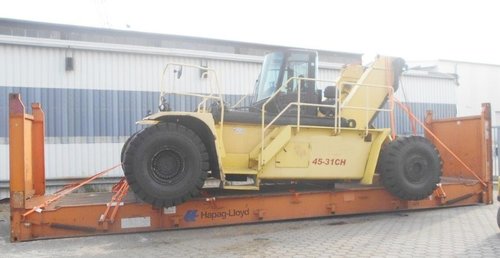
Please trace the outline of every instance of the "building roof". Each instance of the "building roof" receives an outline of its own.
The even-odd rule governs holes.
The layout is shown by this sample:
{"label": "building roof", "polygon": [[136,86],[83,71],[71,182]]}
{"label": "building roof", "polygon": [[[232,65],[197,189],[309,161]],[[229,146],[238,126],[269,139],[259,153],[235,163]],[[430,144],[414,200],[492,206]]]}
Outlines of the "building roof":
{"label": "building roof", "polygon": [[[104,28],[59,24],[12,19],[0,18],[0,35],[20,36],[36,38],[44,38],[77,41],[108,43],[168,48],[185,49],[248,55],[262,56],[269,52],[291,48],[290,46],[282,46],[215,39],[187,36],[164,34],[145,32]],[[319,54],[321,62],[344,63],[361,63],[361,53],[355,53],[321,50],[316,50]]]}
{"label": "building roof", "polygon": [[490,63],[480,62],[464,61],[448,59],[438,59],[437,62],[441,62],[456,63],[470,64],[474,65],[478,65],[491,66],[500,67],[500,64],[496,64]]}

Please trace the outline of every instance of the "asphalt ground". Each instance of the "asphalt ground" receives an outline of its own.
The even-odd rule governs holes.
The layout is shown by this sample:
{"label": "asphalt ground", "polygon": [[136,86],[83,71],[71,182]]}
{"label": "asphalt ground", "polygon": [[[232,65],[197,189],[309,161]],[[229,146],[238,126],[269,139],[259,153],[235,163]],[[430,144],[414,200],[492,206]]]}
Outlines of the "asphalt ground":
{"label": "asphalt ground", "polygon": [[34,241],[30,242],[9,243],[9,216],[7,203],[0,205],[0,257],[172,257],[500,257],[500,232],[496,220],[500,203],[496,202],[492,205],[484,205],[417,211],[349,216],[270,223],[195,229],[189,229],[148,233],[141,233]]}

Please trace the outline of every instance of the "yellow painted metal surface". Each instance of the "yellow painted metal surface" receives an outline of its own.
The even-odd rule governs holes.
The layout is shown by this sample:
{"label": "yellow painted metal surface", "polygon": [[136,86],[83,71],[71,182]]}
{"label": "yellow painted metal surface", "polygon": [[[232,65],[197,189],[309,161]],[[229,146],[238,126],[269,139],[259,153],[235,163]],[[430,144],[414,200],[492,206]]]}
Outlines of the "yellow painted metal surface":
{"label": "yellow painted metal surface", "polygon": [[381,133],[376,136],[375,137],[372,133],[373,141],[373,142],[368,159],[365,172],[363,177],[361,181],[362,184],[372,184],[378,160],[383,143],[388,139],[390,132],[389,128],[381,131]]}
{"label": "yellow painted metal surface", "polygon": [[223,169],[229,168],[248,168],[249,159],[249,155],[247,154],[231,153],[229,154],[222,158]]}
{"label": "yellow painted metal surface", "polygon": [[351,89],[363,74],[364,68],[362,65],[354,64],[349,64],[351,65],[346,65],[342,70],[338,79],[336,85],[342,89],[341,92],[340,101],[342,102],[345,98]]}
{"label": "yellow painted metal surface", "polygon": [[392,62],[394,58],[388,57],[381,57],[376,59],[372,65],[366,68],[366,69],[357,82],[350,90],[348,94],[342,102],[342,117],[355,120],[357,125],[356,128],[362,129],[367,127],[369,122],[374,117],[377,112],[375,109],[380,108],[384,101],[390,93],[390,88],[392,88],[394,75],[392,68]]}
{"label": "yellow painted metal surface", "polygon": [[[387,137],[389,130],[383,129],[370,130],[372,141],[365,141],[364,134],[366,130],[346,129],[339,135],[334,135],[331,128],[311,127],[302,126],[299,132],[292,126],[277,126],[269,132],[266,142],[268,148],[264,160],[268,160],[259,170],[258,179],[357,179],[373,177],[381,145]],[[224,174],[243,174],[252,175],[257,172],[257,166],[253,166],[251,161],[258,162],[258,158],[252,156],[252,152],[260,152],[260,125],[239,125],[226,123],[222,140],[228,153],[222,159],[222,169]],[[221,125],[215,125],[217,129]]]}
{"label": "yellow painted metal surface", "polygon": [[139,124],[156,124],[163,117],[167,116],[171,117],[178,116],[187,116],[199,119],[207,125],[214,135],[216,135],[215,130],[215,124],[212,113],[194,112],[178,112],[168,111],[164,111],[162,112],[158,112],[149,116],[145,117],[143,120],[136,122]]}
{"label": "yellow painted metal surface", "polygon": [[[222,135],[222,140],[224,144],[224,147],[227,153],[250,154],[251,152],[260,142],[261,131],[260,126],[244,124],[239,124],[229,123],[225,122],[224,125],[224,129]],[[222,126],[218,123],[215,127],[219,128]]]}
{"label": "yellow painted metal surface", "polygon": [[279,152],[277,156],[275,161],[276,167],[283,168],[291,168],[295,167],[300,168],[308,168],[311,156],[311,144],[306,141],[302,142],[298,141],[290,141],[283,149],[283,151]]}
{"label": "yellow painted metal surface", "polygon": [[[266,145],[280,132],[280,128],[278,127],[274,127],[269,133],[268,131],[264,138],[264,145]],[[261,141],[263,140],[261,138],[260,141],[257,143],[259,144],[255,146],[250,153],[250,158],[257,160],[259,159],[259,155],[262,149],[261,147],[262,145]],[[259,134],[261,129],[260,127]]]}
{"label": "yellow painted metal surface", "polygon": [[283,126],[278,133],[275,138],[271,140],[267,146],[264,146],[263,150],[261,154],[262,162],[261,166],[262,166],[268,163],[278,152],[283,151],[283,147],[288,143],[292,136],[291,133],[291,126],[287,125],[289,126]]}
{"label": "yellow painted metal surface", "polygon": [[[299,132],[295,126],[275,126],[267,135],[263,155],[261,151],[261,126],[257,124],[252,125],[242,124],[226,123],[222,126],[214,123],[211,119],[200,119],[209,114],[201,113],[197,113],[200,120],[213,124],[207,124],[209,128],[213,128],[216,136],[216,142],[222,173],[227,174],[257,175],[258,179],[354,179],[359,180],[363,178],[363,183],[371,183],[381,145],[387,137],[389,130],[370,130],[372,141],[365,141],[365,130],[344,129],[341,134],[333,135],[332,128],[322,127],[310,127],[302,126]],[[262,154],[264,163],[258,164]],[[255,151],[260,156],[255,158]]]}
{"label": "yellow painted metal surface", "polygon": [[[309,149],[301,159],[305,159],[308,152],[308,165],[306,166],[298,160],[294,162],[299,163],[297,167],[288,166],[284,166],[280,159],[284,155],[289,155],[285,147],[268,163],[263,168],[259,174],[259,179],[361,179],[365,173],[366,162],[372,149],[372,142],[365,142],[363,135],[365,131],[353,130],[344,130],[341,135],[331,135],[331,129],[323,128],[306,128],[302,127],[300,131],[292,136],[289,142],[301,145],[309,144]],[[376,137],[380,135],[382,131],[373,131],[372,134]]]}
{"label": "yellow painted metal surface", "polygon": [[218,158],[219,164],[222,164],[222,158],[226,157],[226,151],[223,140],[224,139],[222,127],[219,126],[215,128],[215,134],[216,136],[215,141],[216,145],[216,149],[218,153]]}

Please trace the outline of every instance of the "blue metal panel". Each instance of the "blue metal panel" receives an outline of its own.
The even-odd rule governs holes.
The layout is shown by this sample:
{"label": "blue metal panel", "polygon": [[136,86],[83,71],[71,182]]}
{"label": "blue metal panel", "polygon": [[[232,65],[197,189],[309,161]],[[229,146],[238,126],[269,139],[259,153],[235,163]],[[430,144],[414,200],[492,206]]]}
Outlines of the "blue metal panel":
{"label": "blue metal panel", "polygon": [[[42,88],[9,87],[0,87],[0,137],[8,137],[8,94],[17,92],[21,94],[23,101],[26,105],[26,111],[31,112],[30,103],[41,102],[47,118],[46,131],[46,137],[77,137],[128,136],[138,129],[134,122],[145,116],[148,110],[153,112],[157,110],[158,92],[150,92],[121,91],[105,90],[62,89]],[[92,138],[87,140],[93,142]]]}
{"label": "blue metal panel", "polygon": [[[84,137],[86,142],[95,142],[95,137],[112,137],[113,142],[119,141],[118,136],[129,136],[142,126],[135,125],[135,121],[139,120],[149,112],[156,112],[158,103],[159,93],[155,92],[134,91],[96,90],[72,89],[35,88],[0,87],[0,137],[8,137],[8,93],[13,92],[21,93],[23,100],[27,105],[27,111],[31,113],[31,108],[27,103],[41,102],[47,118],[46,133],[47,137],[60,137],[63,143],[70,137]],[[407,103],[419,119],[423,120],[426,110],[433,110],[435,118],[456,117],[456,106],[452,104],[424,103]],[[175,95],[168,98],[172,108],[179,111],[193,111],[201,100],[197,97]],[[407,116],[402,110],[396,107],[395,114],[398,134],[412,134],[411,125]],[[374,122],[374,126],[380,128],[390,126],[388,113],[381,112]],[[225,95],[225,101],[230,104],[235,104],[243,95]],[[241,107],[250,105],[251,98],[246,98]],[[423,133],[422,128],[418,128],[418,133]]]}
{"label": "blue metal panel", "polygon": [[[450,104],[428,103],[405,103],[420,121],[424,121],[427,110],[433,110],[433,116],[435,119],[456,117],[457,110],[456,109],[456,105]],[[413,133],[411,123],[409,118],[405,111],[403,111],[400,107],[396,106],[394,114],[395,118],[396,126],[396,130],[397,134],[402,135],[409,135]],[[376,128],[386,128],[390,127],[390,118],[388,112],[381,112],[375,119],[373,123]],[[423,128],[417,124],[416,128],[418,134],[423,134],[424,132]],[[383,108],[387,108],[387,105]]]}
{"label": "blue metal panel", "polygon": [[9,110],[8,103],[8,88],[4,87],[0,87],[0,137],[6,137],[8,134],[8,108]]}

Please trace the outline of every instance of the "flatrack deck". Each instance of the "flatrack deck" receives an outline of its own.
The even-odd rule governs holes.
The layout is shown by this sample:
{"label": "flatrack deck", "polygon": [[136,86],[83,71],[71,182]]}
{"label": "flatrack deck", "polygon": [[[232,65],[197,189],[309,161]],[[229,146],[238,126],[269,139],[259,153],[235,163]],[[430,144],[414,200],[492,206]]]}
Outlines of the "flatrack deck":
{"label": "flatrack deck", "polygon": [[[334,188],[330,186],[292,185],[284,185],[273,188],[263,186],[259,192],[222,191],[211,188],[203,191],[202,197],[196,198],[175,207],[163,208],[156,208],[137,199],[133,193],[123,193],[123,198],[113,199],[117,192],[77,193],[69,193],[56,200],[53,195],[45,195],[44,144],[44,116],[39,104],[33,104],[33,115],[25,114],[24,107],[17,93],[9,96],[10,114],[10,174],[11,242],[40,239],[166,230],[171,229],[203,227],[333,216],[341,215],[411,210],[492,203],[492,188],[490,114],[489,105],[483,105],[483,113],[479,116],[433,121],[431,115],[427,116],[426,123],[433,133],[468,166],[475,169],[475,174],[470,174],[456,162],[454,157],[437,144],[444,162],[444,173],[441,186],[427,199],[416,201],[407,201],[398,199],[379,186],[361,186],[357,184],[336,184]],[[108,216],[106,210],[117,208]],[[460,142],[456,139],[468,139]]]}

